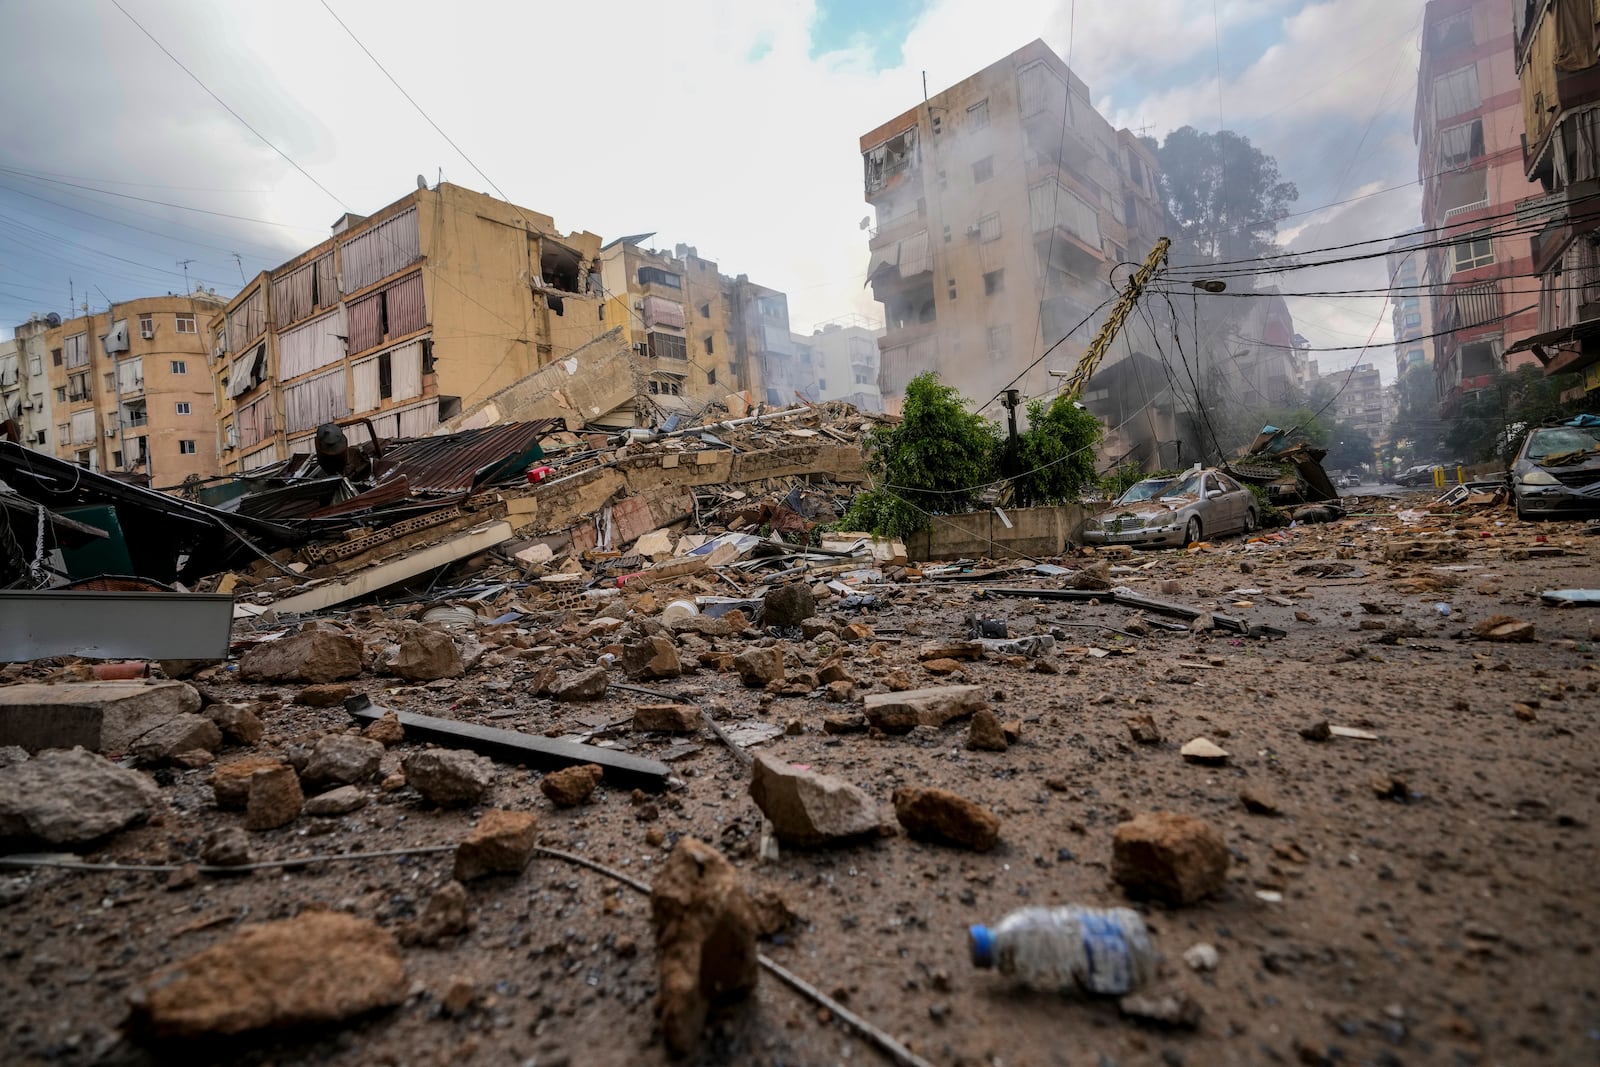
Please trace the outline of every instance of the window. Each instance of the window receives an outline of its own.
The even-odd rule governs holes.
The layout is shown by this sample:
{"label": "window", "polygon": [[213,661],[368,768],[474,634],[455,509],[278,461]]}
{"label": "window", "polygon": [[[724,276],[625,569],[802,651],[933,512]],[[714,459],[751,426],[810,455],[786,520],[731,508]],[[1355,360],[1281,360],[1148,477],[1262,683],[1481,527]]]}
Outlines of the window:
{"label": "window", "polygon": [[172,360],[170,366],[170,372],[175,375],[183,375],[187,373],[186,361],[180,360]]}
{"label": "window", "polygon": [[687,351],[686,340],[683,336],[655,331],[649,331],[647,335],[649,353],[652,358],[667,358],[687,361]]}
{"label": "window", "polygon": [[64,444],[68,442],[70,438],[70,424],[57,424],[57,440]]}
{"label": "window", "polygon": [[968,123],[973,130],[985,127],[989,124],[989,117],[988,100],[986,98],[976,104],[972,105],[967,109]]}
{"label": "window", "polygon": [[196,454],[196,440],[180,439],[179,444],[179,454],[190,455]]}
{"label": "window", "polygon": [[707,303],[702,303],[698,309],[700,317],[709,319],[710,315],[710,309],[708,301]]}
{"label": "window", "polygon": [[1143,169],[1140,161],[1137,156],[1130,153],[1128,160],[1128,172],[1130,180],[1142,191],[1144,188],[1144,184]]}
{"label": "window", "polygon": [[1433,82],[1434,114],[1436,120],[1443,120],[1481,107],[1481,100],[1476,64],[1463,67],[1436,77]]}
{"label": "window", "polygon": [[1480,117],[1467,123],[1446,128],[1440,131],[1439,161],[1442,168],[1448,169],[1465,166],[1485,155],[1483,122]]}
{"label": "window", "polygon": [[717,378],[717,373],[715,369],[707,370],[707,384],[712,385],[716,384]]}
{"label": "window", "polygon": [[1463,240],[1452,247],[1452,273],[1484,266],[1495,263],[1492,244],[1488,229],[1464,236]]}
{"label": "window", "polygon": [[857,385],[868,385],[872,384],[871,376],[866,372],[858,369],[853,372],[853,383]]}
{"label": "window", "polygon": [[122,451],[118,450],[112,452],[112,466],[117,467],[123,467]]}
{"label": "window", "polygon": [[80,372],[68,376],[68,398],[73,401],[88,399],[90,395],[89,377],[88,372]]}
{"label": "window", "polygon": [[47,444],[47,430],[41,429],[37,431],[35,440],[37,444],[42,445]]}
{"label": "window", "polygon": [[67,403],[67,391],[65,387],[57,387],[55,391],[56,399],[56,403]]}
{"label": "window", "polygon": [[141,337],[145,339],[153,339],[154,333],[153,316],[149,315],[141,315],[139,318],[139,328]]}
{"label": "window", "polygon": [[597,307],[598,320],[604,323],[606,314],[606,307],[604,303],[600,303]]}
{"label": "window", "polygon": [[1472,45],[1474,41],[1470,11],[1465,11],[1443,19],[1433,27],[1433,37],[1434,47],[1441,50],[1452,49]]}
{"label": "window", "polygon": [[195,316],[192,314],[186,314],[180,313],[175,316],[176,328],[177,333],[184,334],[196,334],[197,330]]}
{"label": "window", "polygon": [[38,356],[33,356],[30,360],[30,376],[40,376],[43,372],[42,357]]}
{"label": "window", "polygon": [[978,224],[980,241],[986,243],[998,240],[1001,236],[1001,221],[999,213],[990,213],[980,217]]}
{"label": "window", "polygon": [[948,299],[954,301],[957,296],[956,280],[952,278],[947,280]]}
{"label": "window", "polygon": [[103,375],[105,388],[110,391],[115,391],[116,387],[116,377],[115,372],[107,372]]}
{"label": "window", "polygon": [[1009,356],[1011,349],[1011,325],[990,326],[987,331],[987,342],[990,359],[999,359]]}
{"label": "window", "polygon": [[175,402],[175,414],[180,415],[187,415],[191,414],[191,402]]}
{"label": "window", "polygon": [[983,275],[985,294],[990,297],[1004,291],[1004,269],[994,270]]}
{"label": "window", "polygon": [[993,177],[993,156],[986,156],[973,164],[973,179],[975,184],[986,182]]}
{"label": "window", "polygon": [[703,338],[704,353],[707,355],[713,354],[714,350],[714,344],[712,336],[708,335]]}
{"label": "window", "polygon": [[654,267],[640,267],[638,273],[638,278],[641,285],[657,284],[674,289],[681,289],[681,280],[678,275]]}
{"label": "window", "polygon": [[52,364],[55,366],[63,366],[63,349],[59,348],[51,349],[52,353]]}
{"label": "window", "polygon": [[1409,313],[1404,316],[1403,325],[1403,329],[1419,329],[1421,325],[1421,317],[1420,313]]}

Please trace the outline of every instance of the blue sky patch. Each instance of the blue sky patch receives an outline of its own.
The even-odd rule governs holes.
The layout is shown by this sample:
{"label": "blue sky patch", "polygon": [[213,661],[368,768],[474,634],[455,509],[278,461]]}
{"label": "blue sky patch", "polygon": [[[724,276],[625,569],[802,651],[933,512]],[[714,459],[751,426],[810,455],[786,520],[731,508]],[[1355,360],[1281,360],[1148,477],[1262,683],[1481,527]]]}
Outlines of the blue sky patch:
{"label": "blue sky patch", "polygon": [[865,3],[858,0],[819,0],[815,19],[811,28],[811,58],[864,44],[871,51],[875,67],[881,69],[896,66],[902,62],[904,40],[919,14],[927,7],[929,0],[874,0]]}

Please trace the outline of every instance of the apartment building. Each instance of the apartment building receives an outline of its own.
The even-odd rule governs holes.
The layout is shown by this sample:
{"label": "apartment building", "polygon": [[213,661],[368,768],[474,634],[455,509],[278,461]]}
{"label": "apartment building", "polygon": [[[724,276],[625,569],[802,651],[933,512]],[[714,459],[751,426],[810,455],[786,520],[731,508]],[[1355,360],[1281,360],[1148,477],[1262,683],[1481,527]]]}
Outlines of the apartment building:
{"label": "apartment building", "polygon": [[1089,89],[1048,46],[1038,40],[861,135],[865,199],[874,211],[867,282],[885,309],[886,334],[880,339],[880,386],[886,406],[896,410],[909,378],[930,369],[974,399],[997,391],[1081,322],[1085,323],[1025,377],[1020,387],[1036,396],[1054,387],[1047,371],[1074,365],[1103,316],[1094,310],[1113,292],[1108,276],[1115,263],[1142,260],[1164,228],[1154,155],[1127,130],[1114,130],[1090,105]]}
{"label": "apartment building", "polygon": [[216,411],[209,374],[204,325],[225,303],[217,295],[200,290],[192,294],[143,298],[112,304],[106,312],[82,316],[48,326],[44,333],[50,410],[56,422],[40,446],[58,457],[102,472],[125,472],[158,489],[174,489],[191,477],[204,478],[220,473],[216,441]]}
{"label": "apartment building", "polygon": [[1530,354],[1510,352],[1511,342],[1537,330],[1538,314],[1526,294],[1533,265],[1531,240],[1525,232],[1516,232],[1512,220],[1518,201],[1540,191],[1524,174],[1522,148],[1524,120],[1517,77],[1511,0],[1429,0],[1424,13],[1415,120],[1423,194],[1422,218],[1428,242],[1422,284],[1428,287],[1434,333],[1434,372],[1442,413],[1450,412],[1463,395],[1487,387],[1495,370],[1535,361]]}
{"label": "apartment building", "polygon": [[1536,332],[1515,343],[1511,352],[1531,351],[1544,365],[1547,374],[1571,377],[1570,396],[1600,391],[1600,0],[1514,0],[1514,35],[1524,129],[1523,162],[1527,179],[1538,184],[1542,194],[1519,203],[1517,219],[1538,227],[1532,238],[1532,269],[1538,275],[1539,305]]}
{"label": "apartment building", "polygon": [[12,340],[0,346],[0,421],[10,421],[20,442],[33,448],[44,448],[49,443],[54,427],[52,420],[53,390],[49,383],[47,334],[52,327],[60,324],[60,316],[53,313],[45,316],[33,315],[28,322],[14,327]]}
{"label": "apartment building", "polygon": [[1428,239],[1420,228],[1403,235],[1390,245],[1386,259],[1389,285],[1396,377],[1397,382],[1411,367],[1430,364],[1433,304],[1421,285],[1428,252],[1422,247]]}
{"label": "apartment building", "polygon": [[1335,371],[1321,379],[1337,390],[1334,409],[1338,421],[1365,432],[1375,442],[1384,441],[1387,431],[1386,411],[1389,405],[1379,370],[1374,364],[1364,363],[1344,371]]}
{"label": "apartment building", "polygon": [[864,411],[882,411],[883,404],[879,386],[879,340],[885,332],[882,326],[860,315],[852,315],[818,325],[809,336],[794,333],[792,340],[796,349],[808,351],[817,376],[816,400],[843,400]]}
{"label": "apartment building", "polygon": [[597,269],[601,240],[590,232],[559,234],[552,217],[447,183],[420,188],[369,216],[348,214],[335,221],[329,238],[249,282],[208,327],[223,468],[229,474],[258,469],[298,453],[310,453],[317,426],[330,421],[345,423],[350,440],[426,435],[455,413],[593,340],[607,329]]}

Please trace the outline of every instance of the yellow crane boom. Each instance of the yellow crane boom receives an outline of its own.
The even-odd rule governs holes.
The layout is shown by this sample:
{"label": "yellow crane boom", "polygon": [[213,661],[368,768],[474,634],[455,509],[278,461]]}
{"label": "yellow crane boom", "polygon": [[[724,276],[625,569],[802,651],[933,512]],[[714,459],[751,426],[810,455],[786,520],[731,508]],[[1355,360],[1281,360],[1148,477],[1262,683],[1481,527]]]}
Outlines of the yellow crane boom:
{"label": "yellow crane boom", "polygon": [[1113,308],[1072,372],[1066,378],[1059,393],[1072,400],[1080,396],[1137,302],[1143,290],[1165,263],[1170,246],[1170,240],[1162,236],[1142,264],[1131,276]]}

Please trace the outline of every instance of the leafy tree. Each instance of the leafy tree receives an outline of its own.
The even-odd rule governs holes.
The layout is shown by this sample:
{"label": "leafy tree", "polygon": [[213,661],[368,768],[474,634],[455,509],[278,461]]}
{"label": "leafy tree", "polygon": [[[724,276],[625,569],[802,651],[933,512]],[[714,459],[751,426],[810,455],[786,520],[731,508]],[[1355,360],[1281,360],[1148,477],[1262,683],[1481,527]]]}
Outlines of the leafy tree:
{"label": "leafy tree", "polygon": [[1322,462],[1325,467],[1332,469],[1351,469],[1373,464],[1377,458],[1375,446],[1369,434],[1360,428],[1341,422],[1335,422],[1330,432],[1327,447],[1328,451]]}
{"label": "leafy tree", "polygon": [[1519,449],[1528,429],[1549,421],[1569,417],[1585,409],[1584,401],[1563,402],[1559,395],[1569,380],[1546,377],[1540,367],[1529,365],[1510,373],[1496,372],[1487,388],[1475,392],[1460,400],[1448,418],[1442,421],[1441,442],[1446,454],[1434,458],[1471,463],[1494,459],[1509,463]]}
{"label": "leafy tree", "polygon": [[1252,145],[1248,138],[1229,130],[1211,134],[1186,126],[1169,133],[1157,151],[1161,170],[1160,191],[1180,249],[1204,260],[1239,260],[1282,251],[1273,242],[1277,224],[1299,198],[1295,184],[1281,180],[1276,160]]}
{"label": "leafy tree", "polygon": [[1077,499],[1084,488],[1097,484],[1095,450],[1104,433],[1104,427],[1095,416],[1066,396],[1058,396],[1048,406],[1041,400],[1030,401],[1027,408],[1029,428],[1018,436],[1017,461],[1021,473],[1014,483],[1017,501],[1024,506],[1060,503]]}
{"label": "leafy tree", "polygon": [[847,529],[862,529],[880,535],[904,538],[931,525],[929,515],[970,510],[983,488],[994,479],[999,432],[995,424],[968,409],[955,387],[942,385],[936,372],[926,372],[912,379],[906,387],[900,423],[875,429],[867,435],[868,465],[875,487],[854,497],[840,525]]}

